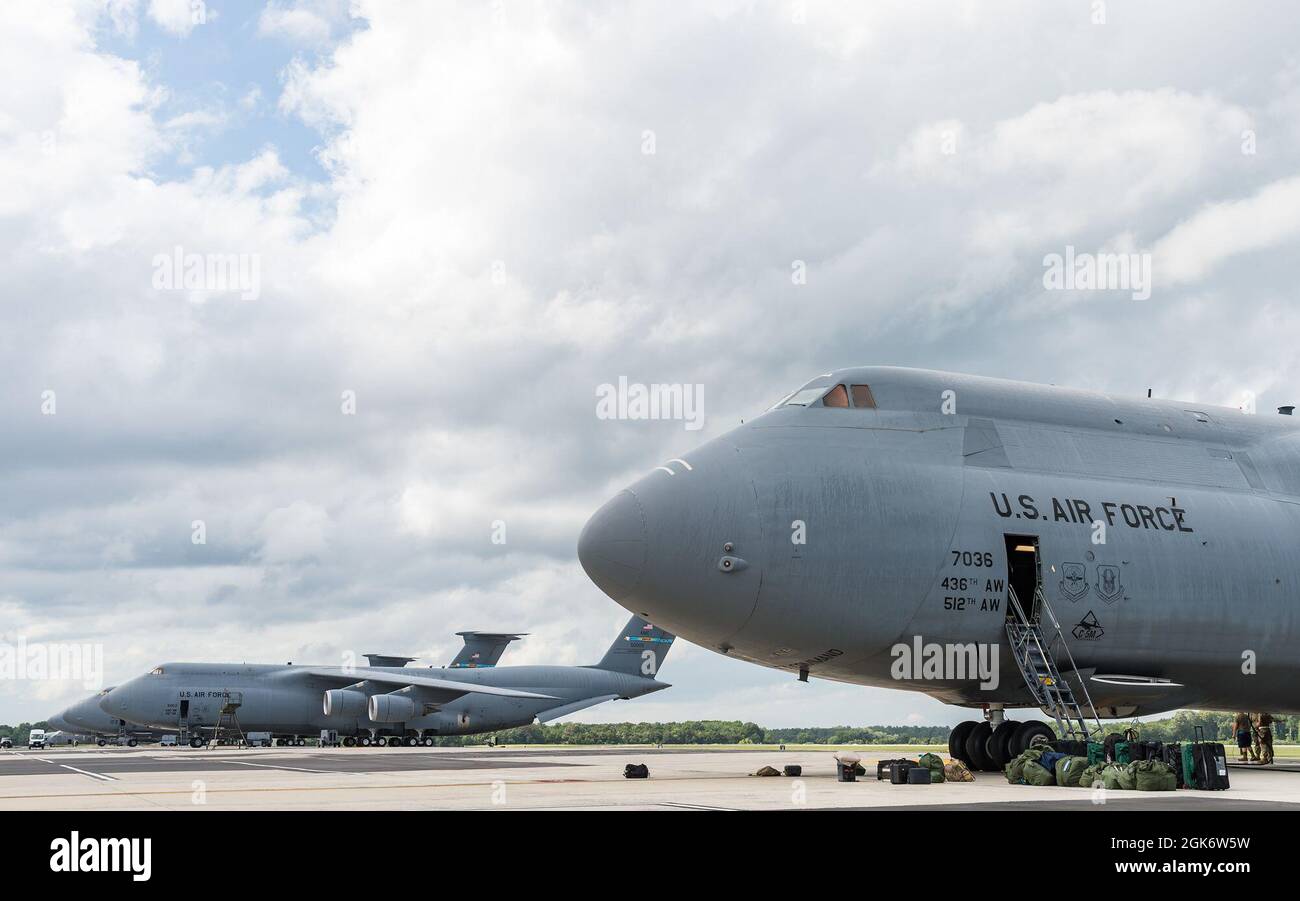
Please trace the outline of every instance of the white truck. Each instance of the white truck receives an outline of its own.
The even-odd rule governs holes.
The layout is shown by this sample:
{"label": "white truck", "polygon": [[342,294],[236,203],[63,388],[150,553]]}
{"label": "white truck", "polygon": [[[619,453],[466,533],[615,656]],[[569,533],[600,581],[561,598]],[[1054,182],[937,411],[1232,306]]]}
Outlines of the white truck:
{"label": "white truck", "polygon": [[42,729],[32,729],[29,733],[28,745],[29,749],[44,749],[46,745],[46,732]]}

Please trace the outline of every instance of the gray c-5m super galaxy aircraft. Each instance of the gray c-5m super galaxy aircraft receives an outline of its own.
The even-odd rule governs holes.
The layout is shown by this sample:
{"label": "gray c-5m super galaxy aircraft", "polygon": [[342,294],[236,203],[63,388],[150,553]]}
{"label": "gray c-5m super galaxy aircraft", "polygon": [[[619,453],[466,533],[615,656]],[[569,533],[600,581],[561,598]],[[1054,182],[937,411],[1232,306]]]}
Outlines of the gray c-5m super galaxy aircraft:
{"label": "gray c-5m super galaxy aircraft", "polygon": [[[270,732],[302,744],[300,737],[334,729],[346,745],[433,745],[435,736],[476,734],[552,720],[607,701],[635,698],[670,686],[654,678],[675,637],[639,617],[632,617],[599,663],[591,666],[533,666],[432,669],[398,665],[361,667],[179,663],[166,663],[107,692],[99,705],[107,714],[161,729],[180,730],[197,747],[218,727],[236,727],[244,732]],[[222,721],[223,709],[234,718]],[[491,632],[495,641],[507,637]]]}
{"label": "gray c-5m super galaxy aircraft", "polygon": [[1073,734],[1101,727],[1095,717],[1125,717],[1187,707],[1300,713],[1300,427],[1290,416],[1260,416],[1205,404],[1130,398],[981,377],[890,367],[863,367],[821,375],[754,420],[647,474],[595,512],[579,539],[579,557],[590,578],[616,602],[698,644],[750,662],[849,683],[920,691],[952,704],[985,709],[987,719],[954,728],[951,752],[982,767],[998,766],[1048,727],[1040,721],[1018,724],[1003,717],[1005,707],[1039,707]]}
{"label": "gray c-5m super galaxy aircraft", "polygon": [[161,732],[111,716],[100,708],[100,703],[113,688],[109,687],[72,705],[48,720],[48,724],[61,731],[84,736],[102,746],[119,740],[134,747],[141,740],[156,740],[161,736]]}

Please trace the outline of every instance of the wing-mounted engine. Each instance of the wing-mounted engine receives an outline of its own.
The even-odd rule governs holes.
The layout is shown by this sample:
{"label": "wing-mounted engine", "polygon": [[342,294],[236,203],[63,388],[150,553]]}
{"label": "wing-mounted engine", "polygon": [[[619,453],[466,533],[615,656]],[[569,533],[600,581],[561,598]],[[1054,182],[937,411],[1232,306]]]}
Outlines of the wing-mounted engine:
{"label": "wing-mounted engine", "polygon": [[422,717],[435,712],[448,700],[447,693],[419,686],[409,686],[396,691],[370,696],[367,711],[369,719],[377,723],[392,723],[405,722]]}
{"label": "wing-mounted engine", "polygon": [[326,716],[335,716],[359,718],[367,715],[367,705],[369,697],[368,683],[363,681],[338,689],[325,690],[323,697],[323,711]]}

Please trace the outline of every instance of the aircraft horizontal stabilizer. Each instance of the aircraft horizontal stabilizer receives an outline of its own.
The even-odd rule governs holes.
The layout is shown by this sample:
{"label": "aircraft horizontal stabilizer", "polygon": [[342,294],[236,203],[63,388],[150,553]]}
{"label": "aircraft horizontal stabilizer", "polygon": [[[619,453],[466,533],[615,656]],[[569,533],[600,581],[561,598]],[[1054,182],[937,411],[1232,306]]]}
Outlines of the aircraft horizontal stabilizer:
{"label": "aircraft horizontal stabilizer", "polygon": [[535,722],[544,723],[617,698],[617,694],[611,694],[589,698],[557,707],[538,713],[535,717]]}

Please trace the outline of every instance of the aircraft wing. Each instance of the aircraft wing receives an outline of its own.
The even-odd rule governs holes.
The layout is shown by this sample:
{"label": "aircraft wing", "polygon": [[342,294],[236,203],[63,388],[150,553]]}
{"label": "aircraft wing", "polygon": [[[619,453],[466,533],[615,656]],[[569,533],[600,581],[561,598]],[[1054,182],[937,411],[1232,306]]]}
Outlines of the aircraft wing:
{"label": "aircraft wing", "polygon": [[546,710],[535,715],[535,722],[544,723],[558,718],[617,698],[616,693],[585,699]]}
{"label": "aircraft wing", "polygon": [[453,693],[459,695],[473,693],[502,697],[545,700],[558,699],[553,696],[514,689],[469,683],[407,673],[377,673],[365,668],[354,668],[349,671],[342,667],[304,667],[293,669],[298,673],[337,682],[343,686],[363,681],[391,685],[395,688],[413,686]]}

